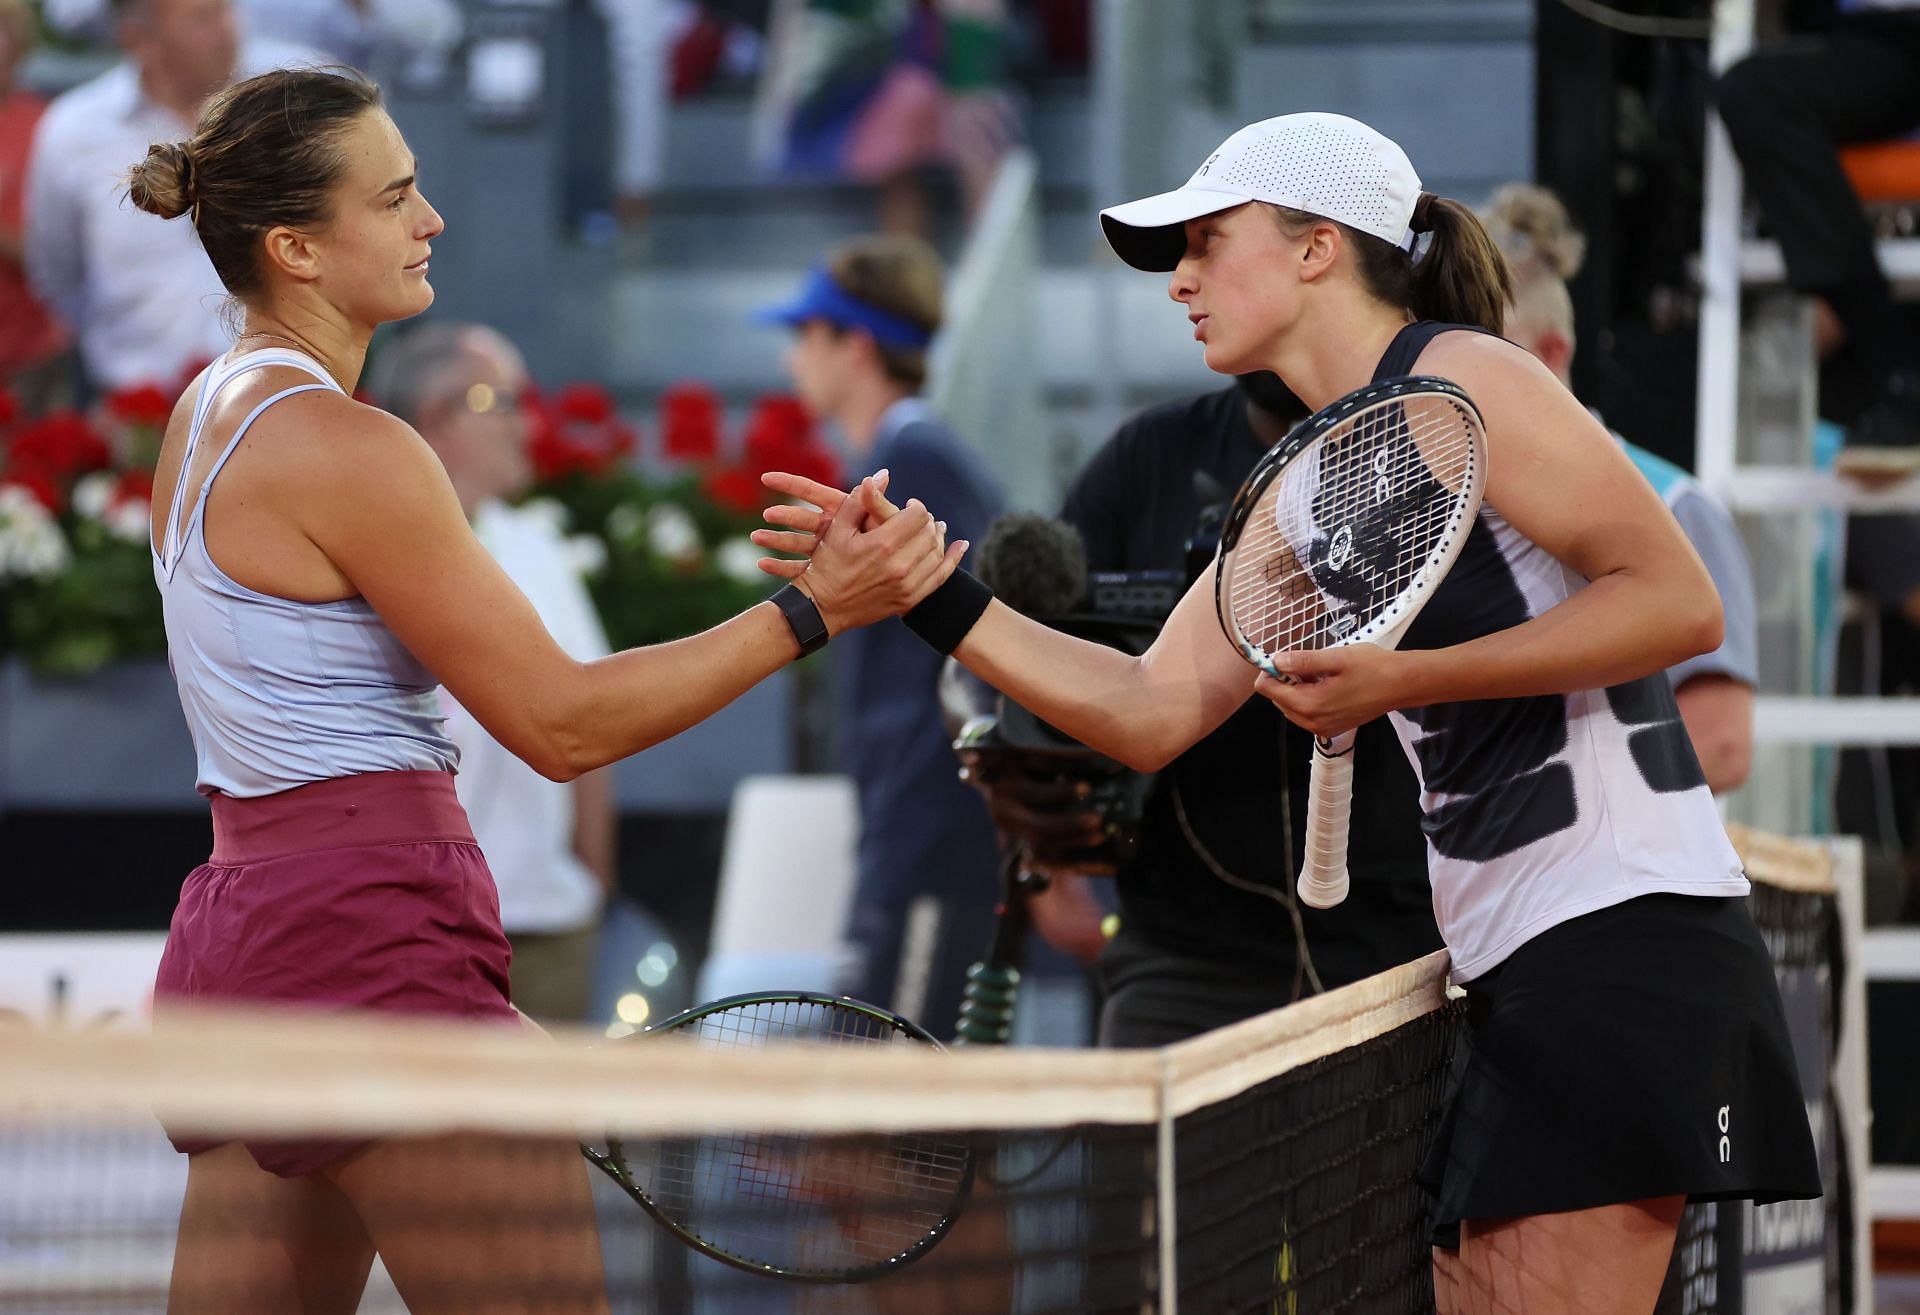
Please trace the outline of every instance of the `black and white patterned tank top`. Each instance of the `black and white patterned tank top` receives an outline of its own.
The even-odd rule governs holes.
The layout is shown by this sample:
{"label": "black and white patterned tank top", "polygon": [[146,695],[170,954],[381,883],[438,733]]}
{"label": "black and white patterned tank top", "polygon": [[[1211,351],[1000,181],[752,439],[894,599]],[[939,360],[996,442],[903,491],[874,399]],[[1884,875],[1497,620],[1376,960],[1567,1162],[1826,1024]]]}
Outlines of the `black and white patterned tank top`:
{"label": "black and white patterned tank top", "polygon": [[[1453,957],[1455,978],[1465,981],[1493,967],[1529,938],[1572,918],[1651,892],[1744,896],[1748,887],[1688,738],[1664,671],[1610,688],[1570,694],[1467,701],[1398,710],[1389,716],[1419,778],[1436,918]],[[1512,527],[1488,502],[1454,567],[1401,641],[1403,649],[1431,649],[1457,644],[1523,623],[1565,600],[1588,582]],[[1415,373],[1420,352],[1439,334],[1469,326],[1419,321],[1399,332],[1374,372],[1377,380]],[[1497,470],[1501,452],[1494,446],[1488,463]]]}

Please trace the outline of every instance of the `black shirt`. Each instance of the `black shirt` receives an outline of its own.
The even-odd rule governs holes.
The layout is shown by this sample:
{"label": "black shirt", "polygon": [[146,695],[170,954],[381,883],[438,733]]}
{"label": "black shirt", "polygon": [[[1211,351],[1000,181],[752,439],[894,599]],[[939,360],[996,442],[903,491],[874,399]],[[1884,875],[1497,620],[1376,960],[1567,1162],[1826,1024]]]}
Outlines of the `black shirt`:
{"label": "black shirt", "polygon": [[[1117,876],[1123,937],[1175,954],[1232,964],[1253,976],[1292,977],[1298,955],[1288,910],[1268,896],[1237,889],[1211,871],[1184,833],[1176,807],[1181,804],[1194,834],[1220,865],[1238,879],[1277,889],[1289,888],[1302,862],[1312,740],[1257,695],[1212,734],[1181,755],[1161,773],[1148,799],[1139,853]],[[1234,387],[1147,411],[1125,424],[1077,477],[1061,513],[1085,538],[1090,571],[1180,570],[1186,566],[1186,546],[1208,504],[1228,500],[1265,449],[1248,422],[1244,395]],[[1356,742],[1349,899],[1329,911],[1299,906],[1312,959],[1326,987],[1350,982],[1441,948],[1431,907],[1416,781],[1391,725],[1383,718],[1361,728]],[[1210,490],[1196,489],[1197,471],[1212,481]],[[1282,847],[1289,834],[1293,855],[1289,864]]]}

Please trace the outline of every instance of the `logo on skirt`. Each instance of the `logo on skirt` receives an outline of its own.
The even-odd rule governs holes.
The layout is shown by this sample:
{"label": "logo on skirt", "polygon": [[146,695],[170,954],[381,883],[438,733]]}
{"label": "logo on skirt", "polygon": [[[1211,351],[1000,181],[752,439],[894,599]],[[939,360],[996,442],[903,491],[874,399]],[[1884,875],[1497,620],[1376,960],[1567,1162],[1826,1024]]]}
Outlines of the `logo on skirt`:
{"label": "logo on skirt", "polygon": [[1718,1109],[1717,1124],[1721,1135],[1719,1139],[1719,1156],[1721,1164],[1729,1163],[1731,1156],[1731,1146],[1729,1133],[1730,1123],[1730,1105],[1723,1105]]}

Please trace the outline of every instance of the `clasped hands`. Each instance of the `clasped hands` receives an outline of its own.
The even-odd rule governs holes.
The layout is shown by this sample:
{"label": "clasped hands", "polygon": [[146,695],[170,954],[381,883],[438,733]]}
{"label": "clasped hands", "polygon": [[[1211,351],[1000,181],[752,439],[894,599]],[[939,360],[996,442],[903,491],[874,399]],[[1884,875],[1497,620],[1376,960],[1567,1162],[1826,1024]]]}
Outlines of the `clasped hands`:
{"label": "clasped hands", "polygon": [[946,523],[936,520],[917,499],[897,508],[884,497],[889,475],[884,470],[864,479],[849,493],[801,476],[774,471],[761,476],[764,486],[813,505],[780,504],[767,508],[764,518],[782,530],[755,529],[750,538],[760,548],[800,555],[796,558],[760,558],[761,571],[792,582],[813,600],[832,635],[910,610],[949,577],[970,545],[966,540],[946,543]]}

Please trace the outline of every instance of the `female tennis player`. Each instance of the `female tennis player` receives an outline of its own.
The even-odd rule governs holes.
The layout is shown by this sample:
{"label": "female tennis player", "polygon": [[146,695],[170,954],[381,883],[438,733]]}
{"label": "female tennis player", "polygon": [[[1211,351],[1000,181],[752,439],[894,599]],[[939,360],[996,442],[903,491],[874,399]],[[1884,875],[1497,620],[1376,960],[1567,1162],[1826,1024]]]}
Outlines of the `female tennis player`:
{"label": "female tennis player", "polygon": [[[159,1017],[177,1000],[241,1000],[509,1020],[508,955],[492,881],[452,788],[457,755],[443,728],[436,685],[443,683],[498,739],[543,773],[562,781],[676,735],[835,633],[902,609],[947,576],[959,552],[921,507],[864,536],[843,513],[797,586],[702,635],[581,665],[568,658],[470,530],[439,461],[409,426],[351,398],[375,327],[427,309],[429,247],[444,225],[417,187],[415,161],[371,84],[347,70],[276,72],[241,83],[210,102],[191,141],[156,145],[128,178],[134,204],[165,219],[187,215],[235,303],[244,332],[184,395],[169,424],[158,468],[152,542],[172,661],[214,818],[214,853],[185,883],[155,987]],[[449,1136],[358,1145],[175,1139],[191,1157],[170,1294],[171,1311],[353,1311],[377,1250],[413,1312],[607,1310],[585,1166],[572,1143]]]}
{"label": "female tennis player", "polygon": [[[1403,151],[1367,126],[1333,114],[1291,114],[1234,133],[1179,189],[1104,212],[1112,247],[1134,267],[1166,272],[1214,371],[1273,370],[1316,409],[1371,381],[1418,373],[1457,383],[1485,418],[1486,496],[1458,559],[1397,650],[1362,644],[1277,656],[1288,683],[1255,673],[1216,621],[1212,579],[1199,581],[1141,659],[1073,639],[1016,615],[961,572],[907,617],[924,636],[1061,729],[1145,771],[1158,768],[1259,692],[1306,729],[1328,737],[1388,713],[1420,775],[1436,915],[1471,1005],[1467,1052],[1424,1175],[1434,1198],[1435,1280],[1443,1311],[1631,1312],[1652,1310],[1686,1200],[1807,1198],[1821,1191],[1811,1138],[1769,959],[1741,899],[1747,890],[1661,673],[1720,642],[1720,609],[1708,576],[1669,512],[1610,437],[1534,357],[1497,336],[1509,298],[1503,259],[1467,207],[1423,192]],[[755,533],[762,546],[805,550],[824,515],[776,508],[779,530]],[[770,486],[835,505],[833,492],[791,477],[769,477]]]}

